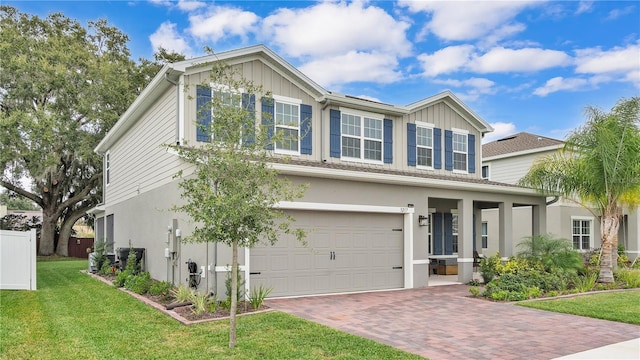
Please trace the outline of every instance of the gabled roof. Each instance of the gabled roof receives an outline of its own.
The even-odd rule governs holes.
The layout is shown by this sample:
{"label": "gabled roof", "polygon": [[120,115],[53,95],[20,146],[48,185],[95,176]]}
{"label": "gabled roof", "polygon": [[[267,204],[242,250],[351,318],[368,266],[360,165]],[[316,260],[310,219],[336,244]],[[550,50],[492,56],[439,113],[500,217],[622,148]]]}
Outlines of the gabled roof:
{"label": "gabled roof", "polygon": [[560,140],[524,132],[520,132],[486,144],[482,145],[482,149],[483,159],[487,160],[489,158],[504,157],[527,153],[541,152],[559,149],[564,146],[564,142]]}

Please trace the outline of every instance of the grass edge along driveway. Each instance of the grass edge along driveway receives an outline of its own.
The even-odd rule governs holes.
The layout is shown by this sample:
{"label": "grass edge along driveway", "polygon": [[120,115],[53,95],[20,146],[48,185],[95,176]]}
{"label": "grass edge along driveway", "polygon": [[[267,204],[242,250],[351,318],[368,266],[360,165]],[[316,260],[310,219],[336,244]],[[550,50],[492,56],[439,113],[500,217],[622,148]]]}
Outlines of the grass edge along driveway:
{"label": "grass edge along driveway", "polygon": [[54,261],[41,261],[37,263],[38,291],[0,290],[0,359],[163,359],[167,358],[192,359],[212,358],[235,359],[421,359],[421,357],[366,339],[342,332],[280,312],[271,312],[238,318],[238,342],[236,348],[228,349],[228,320],[185,326],[128,295],[80,272],[86,265],[86,260]]}

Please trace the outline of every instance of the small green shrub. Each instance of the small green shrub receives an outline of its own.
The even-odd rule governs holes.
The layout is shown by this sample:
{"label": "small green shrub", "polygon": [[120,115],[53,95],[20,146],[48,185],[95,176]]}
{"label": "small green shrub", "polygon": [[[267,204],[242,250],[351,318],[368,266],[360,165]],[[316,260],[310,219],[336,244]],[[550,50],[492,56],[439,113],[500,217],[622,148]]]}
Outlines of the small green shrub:
{"label": "small green shrub", "polygon": [[575,289],[579,292],[587,292],[593,290],[594,287],[598,278],[598,272],[594,271],[591,271],[581,276],[576,277],[573,283]]}
{"label": "small green shrub", "polygon": [[220,307],[226,310],[230,310],[231,306],[231,301],[228,297],[226,300],[220,302]]}
{"label": "small green shrub", "polygon": [[480,272],[482,277],[485,284],[489,284],[494,278],[497,274],[497,267],[502,261],[498,251],[497,253],[492,256],[485,258],[480,259]]}
{"label": "small green shrub", "polygon": [[199,316],[203,314],[207,309],[207,295],[203,293],[195,293],[195,294],[192,299],[192,303],[191,310],[195,315]]}
{"label": "small green shrub", "polygon": [[473,286],[469,288],[469,292],[470,292],[472,296],[477,297],[480,295],[480,290],[477,286]]}
{"label": "small green shrub", "polygon": [[135,275],[131,275],[126,278],[124,286],[126,289],[138,294],[142,294],[146,293],[149,289],[152,281],[150,273],[145,271]]}
{"label": "small green shrub", "polygon": [[103,276],[112,274],[113,270],[113,266],[112,266],[110,261],[106,256],[104,261],[103,261],[102,265],[99,269],[98,274]]}
{"label": "small green shrub", "polygon": [[272,287],[266,288],[262,286],[264,285],[259,285],[261,286],[257,288],[253,287],[255,288],[251,291],[249,298],[249,301],[254,309],[259,309],[262,305],[264,301],[265,298],[270,294],[273,289]]}
{"label": "small green shrub", "polygon": [[124,271],[116,271],[116,277],[113,281],[113,284],[117,287],[123,287],[125,284],[126,279],[132,274],[131,272],[125,269]]}
{"label": "small green shrub", "polygon": [[558,291],[554,290],[552,290],[546,293],[548,294],[545,294],[549,297],[555,297],[559,295]]}
{"label": "small green shrub", "polygon": [[[245,296],[244,286],[245,288],[245,282],[243,279],[240,271],[238,271],[237,276],[237,300],[241,302]],[[231,299],[231,290],[232,284],[231,271],[228,271],[226,277],[225,281],[226,293],[227,299]]]}
{"label": "small green shrub", "polygon": [[539,287],[535,286],[534,286],[526,289],[526,299],[537,298],[541,296],[542,296],[543,292]]}
{"label": "small green shrub", "polygon": [[130,243],[129,253],[127,257],[127,265],[126,263],[125,271],[129,271],[130,274],[137,274],[139,271],[139,265],[137,262],[137,257],[133,247]]}
{"label": "small green shrub", "polygon": [[522,273],[528,270],[534,266],[526,259],[521,257],[511,257],[507,262],[503,264],[502,262],[497,263],[495,267],[496,269],[497,275],[510,274],[515,274]]}
{"label": "small green shrub", "polygon": [[220,306],[219,301],[216,294],[207,298],[207,311],[212,313],[216,312],[219,306]]}
{"label": "small green shrub", "polygon": [[630,267],[630,263],[631,263],[627,255],[625,254],[619,254],[617,257],[617,263],[620,268],[625,268]]}
{"label": "small green shrub", "polygon": [[480,286],[480,282],[477,280],[473,279],[469,281],[468,285],[473,286]]}
{"label": "small green shrub", "polygon": [[623,283],[625,288],[635,288],[640,287],[640,270],[632,269],[620,269],[613,274],[616,280]]}
{"label": "small green shrub", "polygon": [[153,281],[149,288],[149,289],[148,293],[152,295],[161,295],[165,297],[169,295],[172,288],[173,287],[171,283],[167,281]]}
{"label": "small green shrub", "polygon": [[190,288],[184,285],[181,285],[171,290],[171,296],[176,299],[174,300],[178,303],[191,302],[194,296],[194,291]]}

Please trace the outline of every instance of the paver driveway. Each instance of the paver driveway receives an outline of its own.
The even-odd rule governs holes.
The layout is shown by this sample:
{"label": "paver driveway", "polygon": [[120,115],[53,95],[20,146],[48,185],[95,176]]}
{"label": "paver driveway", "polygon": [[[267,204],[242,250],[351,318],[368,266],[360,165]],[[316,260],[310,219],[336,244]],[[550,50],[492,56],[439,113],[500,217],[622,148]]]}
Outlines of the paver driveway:
{"label": "paver driveway", "polygon": [[506,303],[500,303],[470,298],[467,285],[452,285],[413,289],[355,294],[267,300],[266,305],[282,311],[433,359],[550,359],[640,337],[640,326],[525,308]]}

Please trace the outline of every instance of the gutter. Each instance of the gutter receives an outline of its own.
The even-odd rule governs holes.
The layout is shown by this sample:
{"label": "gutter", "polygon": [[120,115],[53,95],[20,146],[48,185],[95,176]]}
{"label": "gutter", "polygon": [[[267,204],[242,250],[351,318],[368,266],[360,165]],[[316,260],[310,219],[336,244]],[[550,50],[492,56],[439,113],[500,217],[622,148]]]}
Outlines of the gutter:
{"label": "gutter", "polygon": [[547,206],[551,205],[555,203],[559,200],[559,196],[555,195],[557,196],[554,196],[552,200],[547,201],[546,204]]}

